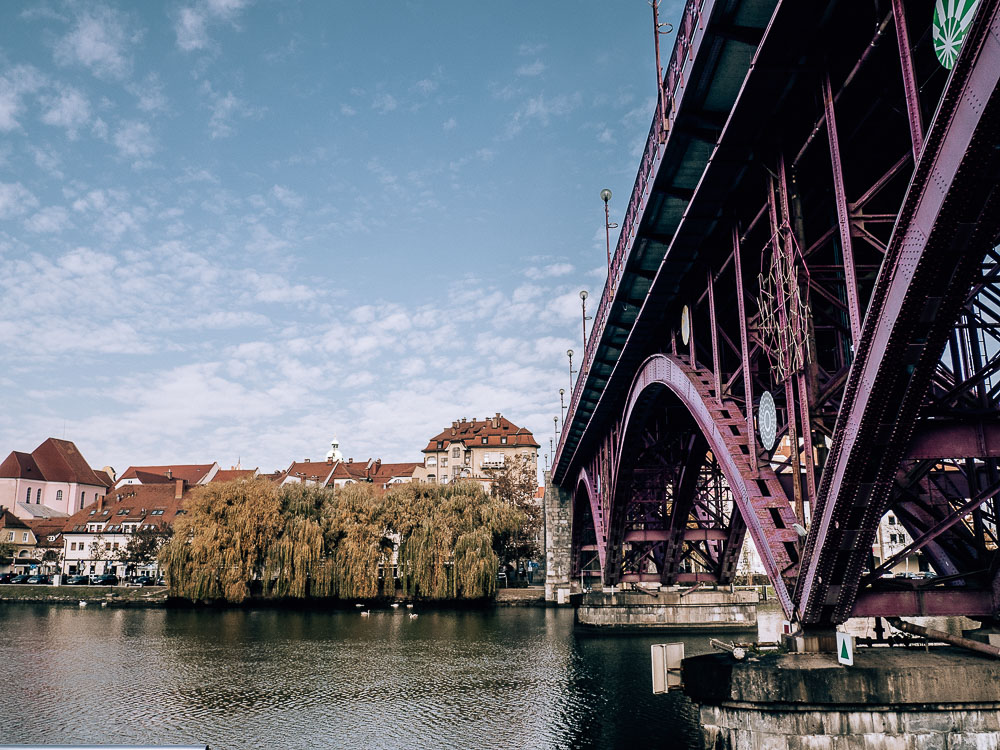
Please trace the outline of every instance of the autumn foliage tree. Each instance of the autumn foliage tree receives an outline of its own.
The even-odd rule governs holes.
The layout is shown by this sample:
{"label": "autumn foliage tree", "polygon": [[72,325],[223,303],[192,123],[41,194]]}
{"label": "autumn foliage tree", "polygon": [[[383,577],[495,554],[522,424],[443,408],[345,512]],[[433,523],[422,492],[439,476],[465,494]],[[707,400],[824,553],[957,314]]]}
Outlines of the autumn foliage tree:
{"label": "autumn foliage tree", "polygon": [[515,510],[523,516],[523,522],[504,539],[502,563],[512,563],[516,568],[522,560],[536,559],[540,553],[539,544],[543,510],[541,504],[534,498],[538,485],[537,474],[528,456],[523,454],[506,457],[504,464],[500,467],[485,469],[485,473],[492,479],[491,496],[502,504]]}

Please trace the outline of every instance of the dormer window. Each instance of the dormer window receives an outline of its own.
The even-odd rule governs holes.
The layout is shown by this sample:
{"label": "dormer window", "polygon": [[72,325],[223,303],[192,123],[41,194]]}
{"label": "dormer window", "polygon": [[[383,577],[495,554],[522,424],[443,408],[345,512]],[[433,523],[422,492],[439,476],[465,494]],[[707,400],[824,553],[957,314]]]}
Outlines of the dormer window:
{"label": "dormer window", "polygon": [[89,515],[92,516],[96,514],[96,509],[90,511]]}
{"label": "dormer window", "polygon": [[502,436],[500,441],[502,445],[503,444],[507,444],[507,438],[506,436]]}
{"label": "dormer window", "polygon": [[437,449],[440,450],[444,448],[444,446],[443,441],[437,441]]}
{"label": "dormer window", "polygon": [[157,516],[161,516],[165,513],[163,509],[153,509],[150,514],[150,515]]}
{"label": "dormer window", "polygon": [[485,445],[488,441],[488,438],[486,437],[482,437],[481,439],[481,443]]}
{"label": "dormer window", "polygon": [[118,515],[126,516],[130,514],[130,509],[126,508],[125,508],[118,510]]}

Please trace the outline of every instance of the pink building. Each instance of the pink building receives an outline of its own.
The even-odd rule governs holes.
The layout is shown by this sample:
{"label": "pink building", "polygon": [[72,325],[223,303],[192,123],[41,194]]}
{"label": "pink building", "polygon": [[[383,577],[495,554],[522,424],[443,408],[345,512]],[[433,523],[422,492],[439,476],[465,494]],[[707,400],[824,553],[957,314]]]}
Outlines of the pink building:
{"label": "pink building", "polygon": [[113,480],[105,471],[92,469],[72,441],[49,438],[30,453],[12,451],[0,466],[0,506],[22,519],[46,518],[68,516],[94,502],[105,495]]}

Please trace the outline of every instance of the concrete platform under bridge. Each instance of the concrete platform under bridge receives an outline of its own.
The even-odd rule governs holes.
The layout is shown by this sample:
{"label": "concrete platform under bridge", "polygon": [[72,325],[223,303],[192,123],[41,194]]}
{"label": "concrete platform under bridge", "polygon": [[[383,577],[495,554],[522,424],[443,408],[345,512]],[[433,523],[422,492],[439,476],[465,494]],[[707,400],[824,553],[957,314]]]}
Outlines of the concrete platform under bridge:
{"label": "concrete platform under bridge", "polygon": [[940,750],[997,748],[1000,741],[1000,661],[945,646],[928,649],[878,648],[857,649],[852,667],[838,664],[835,654],[769,654],[756,660],[736,661],[728,654],[712,654],[685,659],[682,668],[684,691],[699,706],[705,749],[769,748],[775,750],[846,750],[856,748],[868,750]]}
{"label": "concrete platform under bridge", "polygon": [[612,593],[590,592],[583,595],[576,611],[576,622],[578,626],[610,631],[750,631],[756,634],[758,594],[754,591],[739,591],[700,589],[696,590],[661,590],[657,592],[625,591]]}

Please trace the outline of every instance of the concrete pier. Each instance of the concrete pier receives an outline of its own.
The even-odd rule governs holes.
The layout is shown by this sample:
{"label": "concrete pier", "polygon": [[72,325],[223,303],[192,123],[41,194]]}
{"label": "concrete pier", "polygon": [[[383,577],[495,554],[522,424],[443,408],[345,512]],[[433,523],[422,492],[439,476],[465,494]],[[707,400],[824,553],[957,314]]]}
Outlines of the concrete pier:
{"label": "concrete pier", "polygon": [[611,594],[592,592],[583,595],[582,600],[576,611],[576,622],[580,626],[606,630],[655,631],[751,631],[756,634],[757,621],[756,614],[758,598],[756,591],[700,590],[692,591],[664,590],[654,593],[628,591]]}
{"label": "concrete pier", "polygon": [[834,654],[773,654],[737,663],[729,654],[712,654],[684,659],[682,672],[685,693],[699,706],[705,749],[767,748],[773,750],[967,750],[1000,747],[1000,662],[949,647],[932,649],[872,648],[855,650],[853,667],[839,665]]}
{"label": "concrete pier", "polygon": [[551,483],[551,471],[545,471],[544,476],[545,485],[544,500],[544,529],[546,562],[545,601],[569,605],[569,595],[573,586],[570,576],[572,565],[572,509],[570,493]]}

